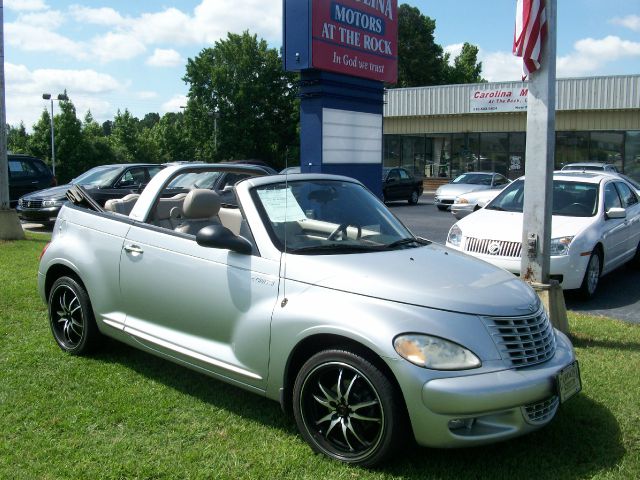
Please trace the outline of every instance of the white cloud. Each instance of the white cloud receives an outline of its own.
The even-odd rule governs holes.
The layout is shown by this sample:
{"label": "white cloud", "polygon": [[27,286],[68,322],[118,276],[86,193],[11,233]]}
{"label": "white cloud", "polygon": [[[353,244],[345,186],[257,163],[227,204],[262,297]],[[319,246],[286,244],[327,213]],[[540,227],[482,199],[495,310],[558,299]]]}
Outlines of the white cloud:
{"label": "white cloud", "polygon": [[522,59],[514,56],[511,52],[486,52],[479,50],[478,58],[482,63],[482,77],[491,82],[508,81],[517,81],[521,80],[522,74]]}
{"label": "white cloud", "polygon": [[574,45],[574,51],[557,59],[557,73],[559,77],[565,77],[597,74],[607,63],[615,61],[625,57],[636,57],[640,58],[640,42],[635,42],[624,40],[616,36],[608,36],[602,39],[596,39],[588,38],[577,41]]}
{"label": "white cloud", "polygon": [[19,48],[25,51],[51,53],[56,53],[78,59],[86,58],[86,54],[85,50],[81,44],[47,29],[22,23],[17,22],[5,24],[5,39],[8,45]]}
{"label": "white cloud", "polygon": [[42,0],[6,0],[3,4],[6,8],[11,10],[18,11],[32,11],[45,10],[49,8],[47,4]]}
{"label": "white cloud", "polygon": [[157,67],[174,67],[183,65],[185,62],[180,53],[175,50],[171,49],[155,49],[153,55],[147,59],[145,63],[150,66]]}
{"label": "white cloud", "polygon": [[6,63],[6,104],[7,123],[17,125],[22,119],[29,130],[49,104],[41,98],[44,92],[55,95],[67,91],[78,112],[80,119],[89,108],[96,118],[104,118],[112,114],[110,104],[100,97],[107,94],[119,92],[123,87],[117,80],[109,75],[90,70],[37,69],[32,71],[24,65]]}
{"label": "white cloud", "polygon": [[145,100],[147,100],[152,99],[157,97],[157,93],[153,91],[138,91],[136,95],[138,99]]}
{"label": "white cloud", "polygon": [[117,11],[112,8],[105,7],[101,8],[91,8],[78,5],[72,5],[69,9],[71,15],[77,22],[84,23],[88,23],[106,26],[119,26],[125,24],[125,20]]}
{"label": "white cloud", "polygon": [[24,14],[20,14],[18,18],[18,23],[42,28],[48,30],[54,30],[60,27],[64,22],[64,17],[61,11],[54,10],[50,10],[45,12],[41,12]]}
{"label": "white cloud", "polygon": [[628,15],[624,17],[618,17],[614,18],[609,22],[614,24],[619,25],[637,32],[640,32],[640,15]]}
{"label": "white cloud", "polygon": [[186,106],[188,99],[186,95],[181,94],[177,94],[167,101],[162,104],[161,109],[162,114],[170,112],[178,112],[182,111],[182,107]]}
{"label": "white cloud", "polygon": [[464,43],[459,43],[455,44],[449,45],[443,47],[444,52],[450,54],[449,61],[449,65],[454,65],[455,56],[456,57],[460,54],[464,45]]}
{"label": "white cloud", "polygon": [[128,60],[136,57],[146,51],[145,45],[135,37],[129,34],[116,33],[110,32],[105,35],[93,38],[91,42],[91,54],[97,58],[100,63],[105,63],[117,60]]}

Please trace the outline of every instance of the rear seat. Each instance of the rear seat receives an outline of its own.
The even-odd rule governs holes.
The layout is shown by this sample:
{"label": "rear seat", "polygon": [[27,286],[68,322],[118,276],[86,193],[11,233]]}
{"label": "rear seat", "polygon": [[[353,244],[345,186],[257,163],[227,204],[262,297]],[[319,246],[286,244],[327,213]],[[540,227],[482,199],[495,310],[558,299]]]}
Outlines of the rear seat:
{"label": "rear seat", "polygon": [[183,204],[187,194],[185,193],[181,193],[168,198],[160,198],[158,201],[152,223],[158,226],[169,229],[175,229],[181,222]]}
{"label": "rear seat", "polygon": [[106,201],[104,208],[107,211],[109,211],[123,215],[129,215],[135,204],[140,196],[139,194],[129,194],[120,199],[111,199]]}

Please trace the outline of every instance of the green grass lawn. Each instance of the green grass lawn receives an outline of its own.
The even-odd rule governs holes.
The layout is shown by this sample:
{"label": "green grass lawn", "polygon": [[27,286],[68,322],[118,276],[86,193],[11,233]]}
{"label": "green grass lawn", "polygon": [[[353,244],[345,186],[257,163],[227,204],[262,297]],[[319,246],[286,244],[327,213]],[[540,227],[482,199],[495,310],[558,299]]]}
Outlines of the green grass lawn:
{"label": "green grass lawn", "polygon": [[580,315],[570,315],[570,323],[583,377],[584,391],[562,407],[557,417],[547,428],[528,436],[504,443],[475,449],[441,450],[408,447],[394,461],[375,471],[346,466],[313,454],[297,434],[293,420],[280,412],[280,405],[112,341],[107,342],[102,353],[84,359],[64,354],[54,342],[48,328],[46,309],[36,292],[37,259],[47,237],[29,234],[26,241],[0,243],[0,479],[187,478],[291,478],[514,479],[597,478],[640,479],[640,327],[607,319]]}

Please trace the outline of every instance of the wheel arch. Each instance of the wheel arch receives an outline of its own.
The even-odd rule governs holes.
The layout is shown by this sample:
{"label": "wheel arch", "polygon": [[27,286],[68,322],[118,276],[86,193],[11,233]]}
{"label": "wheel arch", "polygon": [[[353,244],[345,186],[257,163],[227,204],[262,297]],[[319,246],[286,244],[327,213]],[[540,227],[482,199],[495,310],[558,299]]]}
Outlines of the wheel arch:
{"label": "wheel arch", "polygon": [[292,349],[285,366],[280,399],[281,407],[285,413],[290,414],[292,410],[292,401],[293,387],[298,373],[305,362],[318,352],[330,349],[343,349],[358,354],[370,362],[383,373],[397,390],[408,419],[406,403],[399,384],[391,369],[383,359],[372,349],[354,339],[336,334],[320,333],[304,338]]}
{"label": "wheel arch", "polygon": [[76,270],[65,264],[58,263],[50,266],[46,272],[44,288],[45,298],[48,299],[54,282],[59,278],[63,276],[68,276],[79,282],[82,287],[86,290],[86,287],[82,279]]}

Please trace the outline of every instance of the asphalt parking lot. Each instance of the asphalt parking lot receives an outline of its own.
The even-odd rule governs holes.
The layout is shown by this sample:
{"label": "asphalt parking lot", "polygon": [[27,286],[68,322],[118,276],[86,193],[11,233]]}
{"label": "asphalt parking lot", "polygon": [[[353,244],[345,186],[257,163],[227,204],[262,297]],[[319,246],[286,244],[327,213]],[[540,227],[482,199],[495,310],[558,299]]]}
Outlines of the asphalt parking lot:
{"label": "asphalt parking lot", "polygon": [[[573,311],[616,318],[628,322],[640,324],[640,270],[630,266],[626,266],[602,278],[596,298],[586,301],[578,298],[570,292],[565,292],[566,308]],[[444,245],[449,230],[456,220],[450,212],[439,211],[433,204],[433,194],[426,193],[420,199],[418,205],[410,205],[406,202],[388,202],[389,209],[410,228],[413,233]],[[38,224],[26,224],[22,226],[32,232],[50,233],[51,229]]]}
{"label": "asphalt parking lot", "polygon": [[[630,266],[625,266],[602,278],[598,290],[596,298],[586,301],[576,297],[572,292],[565,292],[565,302],[568,309],[573,311],[616,318],[628,322],[640,324],[640,270]],[[450,227],[457,221],[450,212],[443,212],[438,210],[433,203],[433,194],[425,193],[420,199],[418,205],[412,206],[405,202],[388,202],[389,209],[408,226],[414,234],[427,238],[435,242],[444,244]]]}

